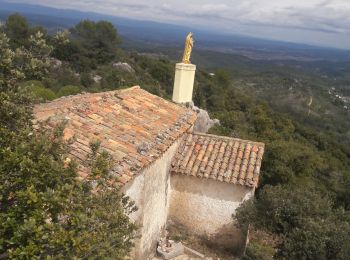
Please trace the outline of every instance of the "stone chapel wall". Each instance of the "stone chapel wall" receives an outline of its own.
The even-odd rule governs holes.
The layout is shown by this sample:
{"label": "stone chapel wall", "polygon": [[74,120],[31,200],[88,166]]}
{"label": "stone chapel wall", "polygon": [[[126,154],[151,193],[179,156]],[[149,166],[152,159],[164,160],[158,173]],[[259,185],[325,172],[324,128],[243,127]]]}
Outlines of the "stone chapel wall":
{"label": "stone chapel wall", "polygon": [[156,246],[161,234],[165,227],[167,221],[169,205],[170,179],[170,171],[171,161],[179,145],[179,141],[176,141],[163,155],[162,157],[157,160],[132,181],[125,186],[123,188],[124,193],[134,200],[138,208],[138,211],[130,215],[130,218],[141,226],[139,231],[141,238],[136,241],[133,256],[134,259],[147,259],[156,252]]}
{"label": "stone chapel wall", "polygon": [[241,248],[245,238],[238,228],[235,228],[234,222],[232,216],[243,201],[251,198],[254,194],[254,189],[239,185],[236,185],[224,182],[219,182],[215,180],[205,179],[189,176],[173,174],[171,177],[171,190],[169,216],[169,222],[178,225],[185,227],[188,231],[200,236],[209,237],[214,241],[224,246]]}

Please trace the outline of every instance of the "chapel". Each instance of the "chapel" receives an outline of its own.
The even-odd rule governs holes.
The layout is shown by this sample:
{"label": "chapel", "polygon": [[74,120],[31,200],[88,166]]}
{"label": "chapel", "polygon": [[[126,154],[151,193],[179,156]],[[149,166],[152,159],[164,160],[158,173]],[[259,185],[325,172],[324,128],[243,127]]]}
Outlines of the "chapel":
{"label": "chapel", "polygon": [[198,111],[191,105],[195,69],[195,65],[187,63],[178,63],[176,67],[173,100],[169,101],[147,92],[138,86],[100,93],[87,93],[63,97],[53,101],[36,105],[34,109],[35,124],[41,123],[50,128],[65,122],[64,135],[65,140],[73,138],[70,148],[70,155],[78,164],[79,177],[83,180],[88,177],[89,172],[86,163],[90,152],[89,143],[99,140],[102,149],[107,151],[113,159],[113,166],[111,172],[121,186],[122,191],[136,203],[138,210],[129,216],[140,226],[139,235],[132,253],[132,259],[148,259],[155,254],[158,242],[167,224],[180,225],[197,235],[203,235],[214,240],[218,243],[242,246],[246,240],[246,236],[234,224],[234,212],[242,202],[251,198],[258,184],[264,149],[264,143],[213,135],[195,131]]}

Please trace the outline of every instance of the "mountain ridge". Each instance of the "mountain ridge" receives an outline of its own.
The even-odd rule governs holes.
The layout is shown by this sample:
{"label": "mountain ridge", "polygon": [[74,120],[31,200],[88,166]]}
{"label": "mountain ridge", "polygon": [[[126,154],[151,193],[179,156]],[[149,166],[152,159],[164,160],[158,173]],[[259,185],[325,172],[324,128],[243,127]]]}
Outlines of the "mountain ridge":
{"label": "mountain ridge", "polygon": [[350,60],[350,51],[340,49],[323,47],[306,44],[281,41],[272,40],[236,34],[227,34],[179,25],[146,20],[133,19],[119,16],[108,15],[92,12],[86,12],[70,9],[62,9],[38,5],[18,3],[10,3],[4,0],[0,0],[1,5],[0,14],[0,18],[5,18],[10,14],[14,12],[19,12],[28,18],[31,23],[36,24],[47,24],[54,30],[71,27],[75,24],[84,19],[99,20],[108,20],[117,26],[119,32],[123,37],[148,42],[161,42],[177,46],[181,45],[185,35],[190,31],[194,31],[198,48],[207,48],[222,52],[240,53],[249,57],[250,52],[259,53],[259,56],[265,57],[265,51],[268,55],[272,52],[295,52],[294,56],[305,56],[307,51],[312,56],[323,56],[327,59],[346,59]]}

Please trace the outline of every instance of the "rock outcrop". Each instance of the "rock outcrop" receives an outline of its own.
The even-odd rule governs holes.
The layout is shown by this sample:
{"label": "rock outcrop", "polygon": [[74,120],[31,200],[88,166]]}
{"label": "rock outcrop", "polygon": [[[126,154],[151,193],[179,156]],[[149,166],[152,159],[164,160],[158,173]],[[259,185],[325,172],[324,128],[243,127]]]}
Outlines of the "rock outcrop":
{"label": "rock outcrop", "polygon": [[114,63],[112,66],[117,69],[123,71],[131,73],[135,73],[135,70],[127,63],[117,62],[119,63]]}
{"label": "rock outcrop", "polygon": [[220,124],[220,121],[217,119],[211,119],[207,111],[199,108],[195,106],[193,106],[193,110],[197,112],[197,117],[196,121],[194,125],[194,131],[196,132],[207,133],[210,128],[217,124]]}

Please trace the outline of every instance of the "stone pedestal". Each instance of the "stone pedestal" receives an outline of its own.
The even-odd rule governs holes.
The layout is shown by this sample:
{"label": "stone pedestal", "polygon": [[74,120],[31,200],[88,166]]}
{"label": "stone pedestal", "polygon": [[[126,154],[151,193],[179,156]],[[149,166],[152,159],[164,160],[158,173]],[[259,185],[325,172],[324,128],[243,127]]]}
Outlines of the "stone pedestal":
{"label": "stone pedestal", "polygon": [[176,65],[175,76],[172,100],[177,103],[185,103],[192,102],[192,98],[194,82],[196,67],[196,65],[190,64],[181,63],[177,63]]}

